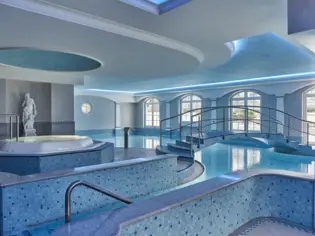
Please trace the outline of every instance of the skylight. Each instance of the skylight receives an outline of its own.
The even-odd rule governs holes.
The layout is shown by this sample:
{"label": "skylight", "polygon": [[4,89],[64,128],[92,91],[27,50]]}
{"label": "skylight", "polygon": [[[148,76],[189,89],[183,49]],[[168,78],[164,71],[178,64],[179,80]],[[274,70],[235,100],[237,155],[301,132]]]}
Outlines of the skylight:
{"label": "skylight", "polygon": [[178,7],[192,0],[120,0],[120,1],[128,4],[146,11],[159,15]]}

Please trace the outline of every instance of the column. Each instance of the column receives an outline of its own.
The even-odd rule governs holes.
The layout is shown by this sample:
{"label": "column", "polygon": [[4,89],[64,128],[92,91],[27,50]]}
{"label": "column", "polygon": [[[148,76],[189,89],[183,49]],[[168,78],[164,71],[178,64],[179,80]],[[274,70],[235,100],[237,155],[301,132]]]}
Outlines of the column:
{"label": "column", "polygon": [[[278,98],[277,96],[277,110],[284,111],[284,98],[283,96],[279,96]],[[281,112],[277,112],[276,115],[276,119],[282,123],[283,124],[284,124],[285,120],[284,119],[284,114]],[[284,133],[284,129],[283,125],[280,124],[277,124],[277,129],[278,133]]]}
{"label": "column", "polygon": [[[167,101],[166,104],[166,118],[169,118],[171,116],[170,113],[170,101]],[[170,128],[171,125],[170,120],[167,120],[166,123],[166,128]]]}
{"label": "column", "polygon": [[[218,122],[214,119],[217,119],[217,110],[212,110],[211,113],[211,117],[212,121],[210,122],[215,123]],[[217,106],[217,104],[216,100],[212,100],[211,103],[211,107],[213,108]],[[211,127],[212,130],[217,130],[217,124],[213,124]]]}
{"label": "column", "polygon": [[121,128],[121,112],[120,105],[119,103],[115,103],[115,128]]}

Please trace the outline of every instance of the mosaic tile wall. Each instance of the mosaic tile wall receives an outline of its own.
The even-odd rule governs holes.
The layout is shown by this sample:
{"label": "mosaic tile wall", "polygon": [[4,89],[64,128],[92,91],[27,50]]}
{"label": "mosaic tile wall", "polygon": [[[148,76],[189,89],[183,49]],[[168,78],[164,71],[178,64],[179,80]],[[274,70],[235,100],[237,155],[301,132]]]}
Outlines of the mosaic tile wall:
{"label": "mosaic tile wall", "polygon": [[114,159],[114,144],[111,143],[107,143],[105,148],[101,150],[77,153],[72,153],[61,155],[48,156],[39,158],[40,166],[40,172],[48,172],[58,170],[68,169],[78,167],[93,165],[112,162]]}
{"label": "mosaic tile wall", "polygon": [[299,224],[306,226],[312,226],[313,216],[313,193],[314,195],[313,183],[310,181],[278,176],[265,176],[263,177],[253,177],[247,180],[206,195],[200,198],[180,205],[150,216],[137,222],[124,226],[121,231],[120,236],[140,235],[138,236],[149,235],[173,236],[176,235],[203,235],[226,236],[242,225],[249,221],[258,217],[278,217]]}
{"label": "mosaic tile wall", "polygon": [[[107,169],[81,174],[62,177],[57,177],[45,180],[34,182],[13,185],[1,188],[2,194],[2,216],[3,232],[8,233],[17,233],[32,225],[64,217],[64,197],[66,189],[71,182],[78,180],[84,180],[123,196],[131,198],[145,195],[149,193],[154,192],[173,187],[177,185],[177,175],[176,171],[177,165],[177,159],[168,157],[166,159],[156,160],[148,162],[116,168]],[[72,198],[72,210],[74,214],[85,212],[112,204],[116,201],[89,189],[80,186],[73,191]]]}
{"label": "mosaic tile wall", "polygon": [[84,166],[94,165],[104,163],[112,162],[114,159],[114,145],[111,143],[106,143],[103,148],[104,149],[96,148],[95,150],[80,152],[61,154],[42,156],[0,156],[0,172],[7,172],[19,175],[27,175],[45,172],[67,169]]}

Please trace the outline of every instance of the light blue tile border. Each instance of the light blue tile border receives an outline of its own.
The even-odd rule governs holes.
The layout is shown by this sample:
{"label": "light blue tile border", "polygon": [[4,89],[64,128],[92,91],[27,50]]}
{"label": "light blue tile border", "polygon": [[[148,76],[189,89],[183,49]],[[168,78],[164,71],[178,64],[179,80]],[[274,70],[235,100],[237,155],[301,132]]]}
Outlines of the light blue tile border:
{"label": "light blue tile border", "polygon": [[[100,228],[94,236],[119,235],[156,235],[157,231],[163,235],[178,235],[179,232],[185,234],[184,229],[188,227],[188,234],[203,232],[199,235],[207,234],[202,227],[206,226],[213,229],[213,235],[220,236],[227,236],[227,229],[230,233],[241,225],[252,219],[261,216],[266,216],[281,217],[281,213],[287,212],[283,217],[290,220],[307,226],[312,226],[314,214],[314,180],[309,176],[287,171],[261,170],[254,170],[252,171],[240,171],[218,177],[159,196],[146,200],[135,203],[127,207],[122,208],[112,213],[111,217],[104,222],[97,222]],[[179,231],[174,231],[176,223],[174,219],[180,220],[187,213],[193,214],[190,216],[200,219],[205,219],[207,223],[199,220],[195,221],[181,222]],[[218,217],[214,214],[212,218],[203,214],[208,214],[206,210],[219,202],[221,202],[216,209],[221,209]],[[71,225],[73,230],[82,230],[81,232],[88,235],[89,231],[80,226],[80,221]],[[53,236],[69,235],[65,231],[66,227],[59,229]],[[244,211],[244,209],[250,210],[244,212],[246,217],[241,218],[237,211]],[[226,218],[222,218],[221,215],[232,215],[234,220],[230,221]],[[230,212],[232,205],[238,209],[236,212]],[[242,202],[249,204],[247,209],[243,207]],[[232,192],[241,198],[232,198]],[[184,210],[190,205],[188,212]],[[211,212],[217,212],[214,208]],[[290,194],[286,193],[287,188]],[[283,197],[278,197],[281,193]],[[287,202],[282,198],[287,198]],[[197,206],[201,207],[201,209],[195,207]],[[91,225],[90,230],[94,228]],[[296,205],[293,201],[297,201]],[[271,200],[268,199],[272,196]]]}
{"label": "light blue tile border", "polygon": [[[71,182],[78,180],[83,180],[114,192],[125,197],[132,198],[175,187],[177,184],[177,156],[166,155],[157,157],[144,158],[84,167],[80,167],[72,170],[56,172],[23,177],[10,183],[2,184],[1,189],[3,198],[1,204],[2,215],[1,219],[3,223],[2,234],[7,234],[18,233],[33,225],[55,220],[64,217],[64,196],[66,189]],[[73,210],[74,214],[88,212],[114,203],[117,201],[83,187],[79,187],[73,192],[72,199]]]}

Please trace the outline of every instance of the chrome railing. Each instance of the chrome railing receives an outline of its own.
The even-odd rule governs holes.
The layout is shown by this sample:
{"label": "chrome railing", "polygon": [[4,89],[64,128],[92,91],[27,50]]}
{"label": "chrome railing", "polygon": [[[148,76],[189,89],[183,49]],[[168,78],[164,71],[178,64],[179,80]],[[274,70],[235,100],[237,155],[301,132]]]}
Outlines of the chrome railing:
{"label": "chrome railing", "polygon": [[83,186],[103,194],[110,197],[127,204],[131,204],[132,202],[131,200],[127,199],[116,194],[112,192],[101,188],[97,186],[87,182],[78,180],[70,184],[67,189],[65,195],[65,222],[68,223],[71,221],[71,195],[74,189],[79,186]]}
{"label": "chrome railing", "polygon": [[[219,106],[217,107],[204,107],[195,109],[166,118],[160,121],[160,146],[163,146],[163,137],[169,133],[170,137],[174,132],[179,139],[182,139],[183,132],[184,128],[189,127],[190,131],[189,133],[191,137],[196,133],[198,137],[202,136],[205,128],[217,124],[222,124],[221,129],[216,128],[216,130],[224,131],[231,130],[233,121],[244,121],[244,132],[246,133],[254,131],[249,130],[249,123],[255,123],[253,118],[249,118],[249,112],[253,112],[259,114],[260,130],[256,132],[261,132],[263,127],[268,131],[265,132],[269,134],[274,133],[280,133],[284,136],[286,136],[288,142],[293,135],[302,137],[306,144],[310,144],[309,136],[315,136],[315,132],[313,133],[310,131],[311,127],[315,127],[315,122],[304,120],[280,110],[274,108],[259,106]],[[178,126],[168,130],[163,130],[163,124],[168,121],[172,121],[172,119],[176,119],[175,125],[178,121]],[[244,110],[244,116],[240,119],[233,119],[233,109],[237,109]],[[208,111],[211,115],[214,110],[217,113],[217,117],[220,110],[219,118],[204,119],[203,117]],[[182,117],[186,114],[191,114],[190,121],[184,123]],[[217,121],[220,120],[220,123],[203,124],[212,119]],[[279,121],[277,117],[280,113],[283,117],[283,122]],[[199,142],[197,146],[201,146]]]}
{"label": "chrome railing", "polygon": [[[0,117],[3,117],[4,119],[4,123],[7,124],[7,118],[9,118],[9,134],[7,134],[7,129],[5,129],[4,133],[0,133],[1,138],[3,135],[4,139],[8,138],[11,140],[13,140],[14,136],[14,132],[15,134],[15,141],[18,141],[19,139],[20,125],[19,120],[20,122],[19,116],[14,114],[0,114]],[[13,123],[15,122],[15,132],[14,131],[14,127]]]}

